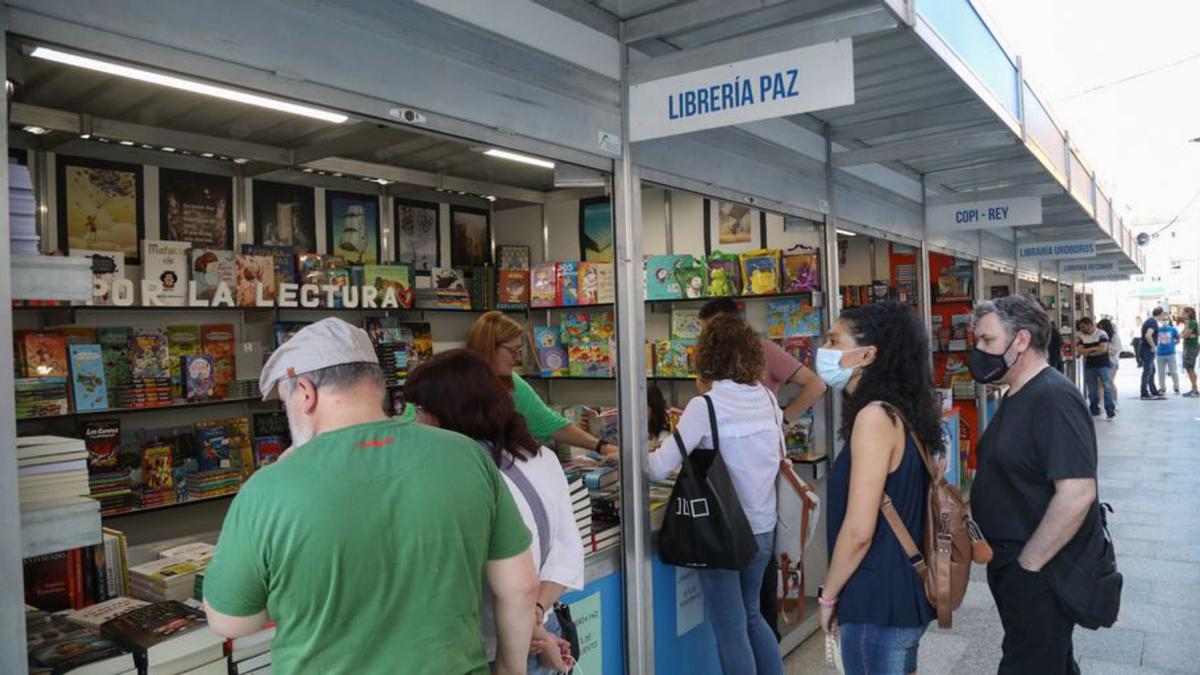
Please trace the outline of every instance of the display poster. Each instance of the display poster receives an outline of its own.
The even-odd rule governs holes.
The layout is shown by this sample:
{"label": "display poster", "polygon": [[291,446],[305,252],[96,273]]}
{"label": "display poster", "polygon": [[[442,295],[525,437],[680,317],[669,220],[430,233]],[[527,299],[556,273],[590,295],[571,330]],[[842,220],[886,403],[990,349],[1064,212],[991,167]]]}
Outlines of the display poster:
{"label": "display poster", "polygon": [[440,248],[439,205],[435,203],[416,202],[396,200],[396,261],[410,264],[418,274],[429,274],[432,268],[440,266]]}
{"label": "display poster", "polygon": [[306,186],[257,181],[253,181],[253,189],[255,243],[266,245],[291,246],[302,252],[316,252],[316,234],[314,204],[314,189]]}
{"label": "display poster", "polygon": [[848,38],[656,79],[639,81],[630,87],[630,141],[640,141],[853,104],[855,99],[852,41]]}
{"label": "display poster", "polygon": [[337,192],[327,192],[326,242],[331,254],[344,258],[350,264],[377,264],[380,259],[380,245],[379,200],[376,196]]}
{"label": "display poster", "polygon": [[676,603],[676,636],[680,637],[699,626],[704,621],[704,606],[702,590],[696,570],[682,567],[676,567],[676,587],[675,591]]}
{"label": "display poster", "polygon": [[163,168],[159,170],[160,217],[166,240],[191,242],[195,248],[223,250],[233,250],[232,213],[232,181],[230,177],[205,174]]}
{"label": "display poster", "polygon": [[613,262],[613,254],[612,203],[607,197],[580,201],[580,225],[581,259],[590,262]]}
{"label": "display poster", "polygon": [[451,257],[451,267],[466,268],[481,266],[491,262],[491,249],[489,215],[487,211],[455,207],[451,207],[450,239]]}
{"label": "display poster", "polygon": [[1017,247],[1019,260],[1044,260],[1055,259],[1088,258],[1094,257],[1097,253],[1096,240],[1090,239],[1024,241],[1019,243]]}
{"label": "display poster", "polygon": [[926,221],[930,229],[940,231],[972,230],[1033,225],[1041,224],[1043,212],[1041,196],[972,201],[929,205],[926,210]]}
{"label": "display poster", "polygon": [[60,156],[57,163],[59,242],[69,253],[76,249],[123,252],[126,263],[137,264],[139,256],[139,241],[142,237],[144,225],[142,206],[142,167],[88,159]]}
{"label": "display poster", "polygon": [[570,604],[572,617],[576,624],[580,648],[580,656],[578,660],[577,672],[590,675],[603,673],[602,612],[601,593],[597,592]]}

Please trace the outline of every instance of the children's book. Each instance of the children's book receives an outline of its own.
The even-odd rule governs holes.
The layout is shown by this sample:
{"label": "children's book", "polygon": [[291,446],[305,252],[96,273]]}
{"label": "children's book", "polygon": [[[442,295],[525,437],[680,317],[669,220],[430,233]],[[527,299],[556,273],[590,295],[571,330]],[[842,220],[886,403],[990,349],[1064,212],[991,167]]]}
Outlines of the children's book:
{"label": "children's book", "polygon": [[232,441],[230,429],[220,426],[210,426],[208,427],[197,427],[196,432],[199,443],[199,450],[198,465],[201,472],[230,468],[232,464],[231,457]]}
{"label": "children's book", "polygon": [[171,374],[169,350],[166,337],[162,329],[152,328],[137,328],[132,334],[130,347],[131,375],[133,379],[147,379],[170,378]]}
{"label": "children's book", "polygon": [[597,304],[613,304],[615,301],[616,290],[615,283],[615,271],[612,263],[601,263],[593,265],[597,275]]}
{"label": "children's book", "polygon": [[104,473],[117,470],[120,465],[120,421],[116,419],[105,419],[101,420],[88,420],[81,423],[80,430],[88,451],[88,464],[90,473]]}
{"label": "children's book", "polygon": [[201,299],[212,300],[219,284],[224,283],[232,294],[236,286],[236,275],[235,256],[234,251],[196,248],[191,250],[191,267],[192,277],[197,286],[196,296]]}
{"label": "children's book", "polygon": [[808,336],[803,336],[799,337],[790,337],[777,340],[781,347],[800,363],[812,369],[814,365],[814,359],[813,338]]}
{"label": "children's book", "polygon": [[409,371],[433,357],[433,345],[431,324],[427,322],[401,322],[399,326],[401,330],[403,343],[407,345],[408,351],[407,357]]}
{"label": "children's book", "polygon": [[587,342],[568,345],[568,352],[569,374],[574,377],[612,377],[612,367],[609,342]]}
{"label": "children's book", "polygon": [[683,297],[691,299],[705,298],[707,282],[707,268],[705,264],[690,256],[683,256],[674,264],[673,275],[683,292]]}
{"label": "children's book", "polygon": [[212,356],[214,364],[215,392],[216,397],[221,398],[227,397],[229,385],[236,381],[236,362],[234,326],[229,324],[210,324],[201,326],[201,352]]}
{"label": "children's book", "polygon": [[565,345],[586,341],[590,338],[590,316],[586,313],[564,312],[560,319],[561,343]]}
{"label": "children's book", "polygon": [[131,366],[129,357],[132,334],[132,327],[99,327],[97,331],[97,338],[102,350],[105,365],[106,383],[110,392],[110,400],[116,387],[127,384],[131,376]]}
{"label": "children's book", "polygon": [[575,306],[580,304],[579,283],[579,261],[564,261],[557,264],[557,305],[562,306]]}
{"label": "children's book", "polygon": [[784,292],[789,293],[809,292],[820,288],[819,265],[819,257],[816,249],[802,245],[797,245],[784,253],[782,258],[784,271]]}
{"label": "children's book", "polygon": [[713,251],[705,260],[708,278],[707,295],[711,297],[726,297],[738,295],[740,287],[739,261],[736,255]]}
{"label": "children's book", "polygon": [[150,443],[142,448],[141,472],[142,484],[147,491],[171,490],[174,486],[173,465],[173,452],[172,445],[168,443]]}
{"label": "children's book", "polygon": [[240,255],[235,257],[236,277],[236,298],[238,307],[256,307],[258,288],[262,287],[262,299],[273,303],[275,299],[276,285],[274,278],[274,262],[272,258],[266,256]]}
{"label": "children's book", "polygon": [[684,298],[683,288],[675,274],[676,262],[690,258],[690,256],[670,255],[652,255],[646,259],[646,299],[651,300],[666,300]]}
{"label": "children's book", "polygon": [[277,288],[279,283],[297,283],[296,248],[288,246],[279,246],[242,244],[241,251],[242,255],[263,256],[269,257],[273,260],[274,272],[274,280]]}
{"label": "children's book", "polygon": [[569,371],[567,359],[567,354],[560,341],[559,331],[553,327],[545,327],[539,326],[533,328],[533,341],[535,353],[540,369],[541,377],[558,377],[567,375]]}
{"label": "children's book", "polygon": [[210,430],[214,433],[223,433],[229,438],[229,466],[240,470],[243,481],[249,478],[254,470],[253,442],[250,432],[250,419],[243,416],[216,420],[207,420],[196,422],[194,426],[197,437],[201,437]]}
{"label": "children's book", "polygon": [[256,468],[260,469],[277,461],[282,454],[286,449],[285,442],[283,438],[279,436],[266,436],[255,438],[253,442]]}
{"label": "children's book", "polygon": [[[324,289],[322,289],[322,302],[326,305],[335,308],[339,308],[344,307],[343,290],[351,284],[351,269],[348,267],[334,267],[327,270],[327,286],[334,286],[335,290],[332,296],[332,304],[330,304],[329,299]],[[397,298],[398,304],[403,294],[398,293]],[[382,303],[382,294],[379,300]],[[411,297],[411,290],[408,297]]]}
{"label": "children's book", "polygon": [[767,307],[767,315],[768,337],[773,339],[820,335],[821,331],[821,321],[820,312],[807,303],[797,298],[770,300]]}
{"label": "children's book", "polygon": [[655,377],[689,377],[688,346],[688,341],[675,339],[676,340],[656,340],[655,347]]}
{"label": "children's book", "polygon": [[169,325],[165,330],[171,367],[172,393],[173,397],[177,399],[185,398],[183,378],[183,358],[202,353],[201,333],[199,325]]}
{"label": "children's book", "polygon": [[87,326],[62,326],[55,329],[63,335],[65,343],[69,346],[75,344],[98,344],[98,336],[95,328]]}
{"label": "children's book", "polygon": [[19,332],[19,345],[25,377],[31,378],[40,377],[68,377],[69,364],[65,337],[58,331],[48,331],[30,330]]}
{"label": "children's book", "polygon": [[86,257],[92,259],[93,293],[90,305],[113,305],[113,282],[125,278],[124,256],[122,252],[76,249],[72,249],[69,254],[74,257]]}
{"label": "children's book", "polygon": [[108,409],[108,396],[106,386],[102,350],[98,344],[75,344],[69,346],[69,353],[75,410],[81,412]]}
{"label": "children's book", "polygon": [[951,316],[951,334],[948,346],[949,351],[968,351],[973,343],[973,333],[971,324],[972,318],[972,314],[959,314]]}
{"label": "children's book", "polygon": [[437,306],[443,308],[467,310],[471,308],[469,287],[466,275],[462,268],[436,267],[431,269],[431,277],[433,286],[436,290]]}
{"label": "children's book", "polygon": [[698,339],[701,331],[699,313],[699,309],[673,307],[671,313],[671,337],[683,339]]}
{"label": "children's book", "polygon": [[522,271],[528,272],[530,268],[531,250],[529,246],[511,245],[501,245],[496,247],[496,251],[498,263],[497,267],[499,270]]}
{"label": "children's book", "polygon": [[530,303],[530,273],[528,269],[521,270],[515,269],[498,269],[497,294],[497,305],[499,309],[518,310],[527,308]]}
{"label": "children's book", "polygon": [[592,305],[604,303],[611,303],[614,293],[611,287],[613,282],[612,263],[606,262],[580,262],[578,270],[579,284],[579,305]]}
{"label": "children's book", "polygon": [[[142,241],[142,253],[143,279],[160,283],[163,290],[158,294],[160,304],[168,306],[184,306],[187,300],[189,257],[191,246],[189,242],[146,239]],[[142,304],[150,304],[144,300]]]}
{"label": "children's book", "polygon": [[780,252],[776,249],[760,249],[739,255],[743,287],[742,295],[765,295],[778,293],[780,277]]}
{"label": "children's book", "polygon": [[311,322],[301,321],[280,321],[274,323],[275,348],[277,349],[303,328],[311,324]]}
{"label": "children's book", "polygon": [[327,269],[320,254],[314,253],[298,253],[296,266],[297,272],[297,282],[301,285],[313,285],[320,286],[327,283]]}
{"label": "children's book", "polygon": [[557,263],[549,262],[533,266],[531,270],[531,297],[530,301],[531,307],[551,307],[557,304],[557,294]]}
{"label": "children's book", "polygon": [[606,342],[615,339],[615,324],[614,317],[612,312],[596,312],[590,315],[590,340]]}
{"label": "children's book", "polygon": [[215,371],[215,363],[213,357],[207,354],[184,356],[185,394],[188,401],[205,401],[215,398],[216,394]]}
{"label": "children's book", "polygon": [[390,264],[388,265],[363,265],[364,282],[366,286],[375,288],[378,293],[376,303],[381,305],[389,292],[394,294],[398,305],[403,308],[412,308],[414,299],[413,290],[414,273],[410,264]]}

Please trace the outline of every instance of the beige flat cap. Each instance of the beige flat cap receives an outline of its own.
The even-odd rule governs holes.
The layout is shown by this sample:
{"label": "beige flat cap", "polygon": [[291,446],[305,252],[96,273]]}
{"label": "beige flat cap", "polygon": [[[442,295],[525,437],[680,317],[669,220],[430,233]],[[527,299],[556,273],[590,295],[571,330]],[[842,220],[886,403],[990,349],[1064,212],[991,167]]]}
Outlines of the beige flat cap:
{"label": "beige flat cap", "polygon": [[278,397],[277,386],[284,378],[293,378],[306,373],[334,366],[352,363],[378,363],[378,358],[373,345],[366,331],[341,319],[331,317],[306,326],[274,351],[262,369],[259,384],[264,401]]}

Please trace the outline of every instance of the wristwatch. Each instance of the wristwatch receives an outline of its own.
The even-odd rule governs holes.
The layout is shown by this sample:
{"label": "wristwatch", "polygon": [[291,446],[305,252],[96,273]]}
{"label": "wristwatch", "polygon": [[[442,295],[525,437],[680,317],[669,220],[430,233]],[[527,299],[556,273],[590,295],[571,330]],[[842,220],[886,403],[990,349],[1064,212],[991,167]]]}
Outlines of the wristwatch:
{"label": "wristwatch", "polygon": [[602,449],[606,443],[603,439],[598,439],[596,444],[593,450],[596,454],[603,454]]}

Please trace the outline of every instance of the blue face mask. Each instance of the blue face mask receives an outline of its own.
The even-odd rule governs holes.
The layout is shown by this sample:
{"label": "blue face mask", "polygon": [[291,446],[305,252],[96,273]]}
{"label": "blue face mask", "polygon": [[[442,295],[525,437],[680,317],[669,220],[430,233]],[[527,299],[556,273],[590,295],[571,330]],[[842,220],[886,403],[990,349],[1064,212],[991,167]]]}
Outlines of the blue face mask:
{"label": "blue face mask", "polygon": [[854,368],[841,366],[841,360],[844,354],[857,350],[849,350],[845,352],[839,350],[827,348],[819,348],[816,357],[815,366],[818,376],[831,388],[840,390],[845,388],[847,384],[854,374]]}

